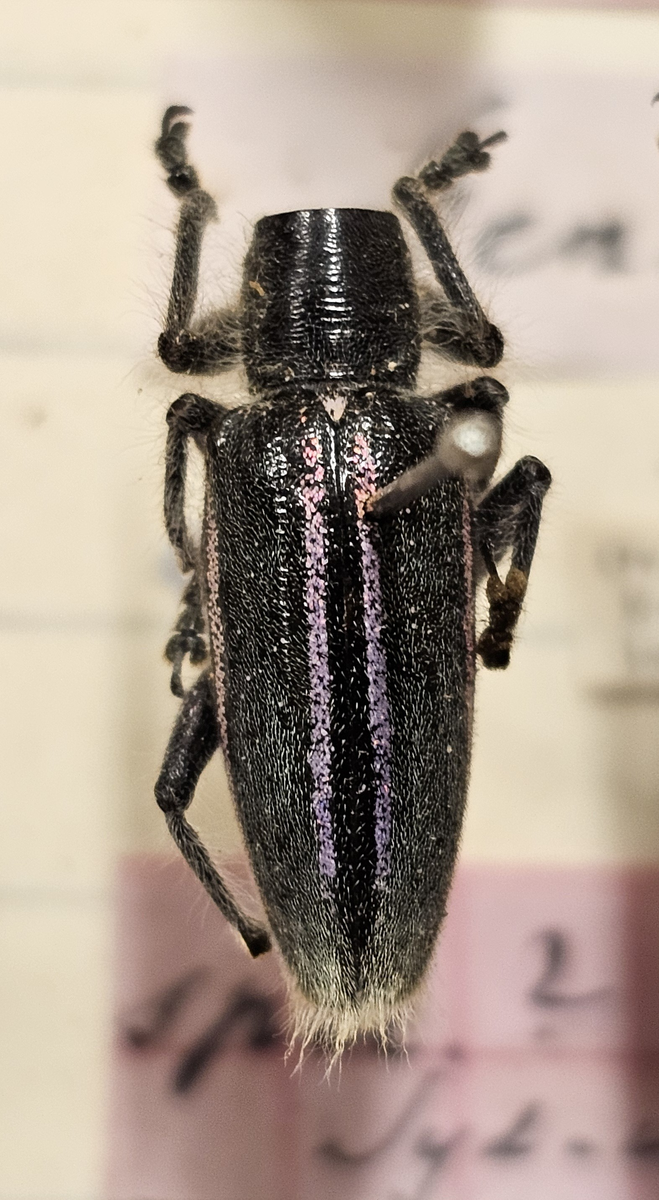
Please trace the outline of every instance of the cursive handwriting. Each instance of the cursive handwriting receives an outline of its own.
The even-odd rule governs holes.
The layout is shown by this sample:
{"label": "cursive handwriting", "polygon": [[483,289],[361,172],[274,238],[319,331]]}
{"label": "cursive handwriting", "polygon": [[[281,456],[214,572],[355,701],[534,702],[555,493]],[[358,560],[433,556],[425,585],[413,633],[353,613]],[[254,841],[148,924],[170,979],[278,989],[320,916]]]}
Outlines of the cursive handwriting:
{"label": "cursive handwriting", "polygon": [[[271,997],[245,984],[233,989],[220,1004],[214,1017],[178,1056],[171,1077],[172,1090],[178,1094],[189,1091],[209,1068],[236,1040],[233,1032],[238,1031],[241,1045],[250,1052],[260,1053],[284,1046],[277,1027],[277,1002]],[[208,968],[200,967],[190,971],[156,994],[119,1023],[122,1039],[127,1048],[138,1052],[161,1046],[195,996],[212,986],[212,974]]]}
{"label": "cursive handwriting", "polygon": [[328,1140],[317,1147],[316,1154],[336,1164],[362,1166],[372,1162],[395,1147],[400,1141],[413,1121],[425,1107],[441,1076],[441,1072],[433,1071],[423,1076],[416,1090],[399,1115],[383,1134],[371,1145],[359,1151],[348,1150],[336,1140]]}
{"label": "cursive handwriting", "polygon": [[529,234],[541,232],[541,223],[531,213],[519,211],[504,215],[489,222],[479,235],[476,245],[476,262],[486,271],[495,275],[504,274],[508,277],[528,273],[557,261],[589,263],[593,269],[601,274],[618,274],[631,271],[629,253],[630,227],[617,217],[600,221],[578,222],[559,235],[528,246]]}

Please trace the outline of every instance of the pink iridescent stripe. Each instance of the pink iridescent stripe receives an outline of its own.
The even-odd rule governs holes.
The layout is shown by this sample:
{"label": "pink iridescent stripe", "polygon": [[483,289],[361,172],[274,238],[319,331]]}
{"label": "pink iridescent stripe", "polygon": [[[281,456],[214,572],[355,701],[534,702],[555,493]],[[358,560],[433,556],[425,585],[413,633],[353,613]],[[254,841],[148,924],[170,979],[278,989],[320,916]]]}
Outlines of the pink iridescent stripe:
{"label": "pink iridescent stripe", "polygon": [[464,628],[467,657],[467,675],[466,682],[469,704],[471,708],[475,671],[474,603],[473,566],[472,525],[470,508],[466,486],[463,498],[463,512],[462,529],[464,553],[466,596],[466,605],[464,619]]}
{"label": "pink iridescent stripe", "polygon": [[222,622],[219,609],[219,588],[220,582],[218,536],[217,526],[209,505],[206,521],[207,549],[207,565],[208,616],[214,664],[214,678],[216,691],[218,720],[221,746],[228,771],[228,747],[227,734],[225,670],[224,666],[225,650]]}
{"label": "pink iridescent stripe", "polygon": [[305,593],[309,638],[309,655],[311,742],[308,759],[313,781],[313,802],[319,838],[319,864],[321,875],[335,877],[336,862],[331,819],[330,677],[326,612],[327,570],[327,531],[321,507],[326,497],[324,468],[320,460],[320,443],[317,436],[310,434],[303,440],[302,451],[307,470],[302,479],[301,493],[305,511],[306,589]]}
{"label": "pink iridescent stripe", "polygon": [[369,722],[374,759],[374,771],[376,782],[376,885],[382,883],[390,868],[391,810],[391,730],[387,682],[386,660],[381,640],[383,616],[379,561],[369,524],[364,518],[366,500],[377,490],[375,463],[367,441],[363,434],[359,433],[355,436],[351,461],[355,483],[355,496],[357,511],[357,525],[362,555],[363,594],[369,705]]}

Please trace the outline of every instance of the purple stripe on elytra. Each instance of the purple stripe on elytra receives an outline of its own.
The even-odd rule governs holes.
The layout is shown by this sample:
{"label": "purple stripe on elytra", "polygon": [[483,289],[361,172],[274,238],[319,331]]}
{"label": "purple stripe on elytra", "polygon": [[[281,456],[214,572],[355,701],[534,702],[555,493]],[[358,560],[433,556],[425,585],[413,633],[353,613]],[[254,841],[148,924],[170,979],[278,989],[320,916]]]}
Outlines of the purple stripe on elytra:
{"label": "purple stripe on elytra", "polygon": [[313,802],[319,838],[319,867],[322,875],[333,878],[336,873],[336,860],[331,821],[331,797],[330,676],[326,608],[327,578],[327,532],[321,506],[326,497],[324,468],[320,460],[320,441],[315,435],[310,434],[303,440],[302,453],[307,470],[302,479],[301,493],[305,512],[306,583],[305,594],[309,642],[309,661],[311,740],[308,759],[313,782]]}
{"label": "purple stripe on elytra", "polygon": [[364,518],[366,501],[377,489],[376,468],[368,443],[363,434],[356,433],[351,460],[352,472],[355,483],[355,498],[357,510],[357,525],[362,557],[363,596],[369,707],[369,721],[376,783],[375,826],[376,852],[376,885],[381,885],[390,870],[391,808],[391,729],[387,681],[386,659],[381,639],[383,615],[379,560],[370,525]]}
{"label": "purple stripe on elytra", "polygon": [[228,770],[228,750],[226,708],[225,650],[222,621],[219,609],[219,587],[220,583],[218,534],[216,522],[209,506],[206,519],[208,603],[208,616],[214,664],[213,676],[215,682],[220,743]]}

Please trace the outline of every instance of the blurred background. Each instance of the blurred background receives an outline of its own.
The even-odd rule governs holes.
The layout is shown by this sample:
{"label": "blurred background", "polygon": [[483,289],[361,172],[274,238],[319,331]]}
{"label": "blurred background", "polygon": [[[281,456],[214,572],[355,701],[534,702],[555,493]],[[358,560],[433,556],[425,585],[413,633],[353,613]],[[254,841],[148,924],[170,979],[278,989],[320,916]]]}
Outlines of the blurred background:
{"label": "blurred background", "polygon": [[[581,8],[321,0],[5,0],[0,6],[0,76],[4,178],[0,192],[1,524],[2,832],[0,839],[0,1200],[544,1200],[659,1196],[659,150],[659,15],[654,4]],[[268,212],[315,206],[389,207],[390,185],[466,128],[510,134],[489,171],[456,187],[443,212],[461,260],[510,348],[498,376],[511,391],[502,473],[522,454],[537,454],[553,472],[526,608],[509,672],[479,675],[473,776],[461,860],[438,962],[407,1051],[385,1062],[366,1045],[330,1080],[312,1054],[301,1073],[284,1060],[278,968],[246,960],[172,851],[151,791],[176,708],[162,654],[183,586],[162,528],[161,501],[166,407],[184,389],[239,403],[246,393],[240,374],[182,384],[155,361],[154,349],[167,299],[177,209],[151,151],[164,109],[175,102],[195,109],[190,153],[222,216],[208,234],[201,281],[202,302],[220,301],[235,289],[253,221]],[[235,856],[240,847],[221,766],[212,762],[192,814],[213,850]],[[423,365],[423,387],[447,386],[457,377],[434,364]]]}

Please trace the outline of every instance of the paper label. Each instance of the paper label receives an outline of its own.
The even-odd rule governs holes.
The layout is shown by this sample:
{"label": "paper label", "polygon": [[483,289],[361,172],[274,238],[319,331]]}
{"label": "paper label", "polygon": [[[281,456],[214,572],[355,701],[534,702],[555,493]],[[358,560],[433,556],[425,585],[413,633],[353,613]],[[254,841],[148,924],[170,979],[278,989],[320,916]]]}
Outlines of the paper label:
{"label": "paper label", "polygon": [[324,1060],[311,1052],[297,1071],[295,1056],[286,1058],[284,993],[274,955],[251,962],[183,863],[145,857],[126,860],[121,873],[116,1018],[108,1195],[114,1200],[497,1200],[652,1200],[659,1192],[659,872],[589,868],[508,870],[498,867],[462,867],[458,872],[427,994],[409,1033],[406,1052],[393,1051],[385,1061],[373,1044],[359,1045],[327,1079]]}
{"label": "paper label", "polygon": [[[494,147],[489,171],[467,177],[435,200],[459,256],[482,302],[506,335],[510,365],[532,364],[546,372],[606,378],[647,374],[659,366],[656,314],[659,308],[659,108],[651,106],[659,75],[523,72],[499,69],[474,49],[473,59],[458,63],[443,58],[441,45],[430,42],[417,61],[316,54],[313,59],[254,56],[175,60],[168,71],[167,93],[195,109],[189,147],[205,183],[219,201],[220,225],[208,231],[204,296],[225,299],[236,292],[251,222],[266,214],[300,208],[355,206],[390,209],[393,181],[445,151],[461,129],[469,128],[486,137],[501,129],[508,132],[508,143]],[[430,265],[416,252],[417,270],[431,280]]]}

